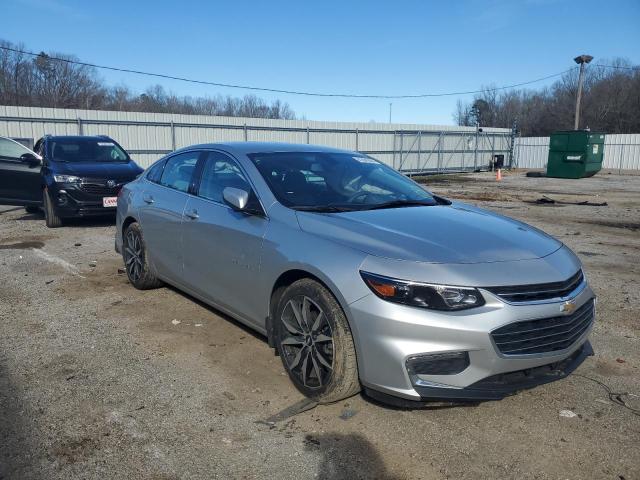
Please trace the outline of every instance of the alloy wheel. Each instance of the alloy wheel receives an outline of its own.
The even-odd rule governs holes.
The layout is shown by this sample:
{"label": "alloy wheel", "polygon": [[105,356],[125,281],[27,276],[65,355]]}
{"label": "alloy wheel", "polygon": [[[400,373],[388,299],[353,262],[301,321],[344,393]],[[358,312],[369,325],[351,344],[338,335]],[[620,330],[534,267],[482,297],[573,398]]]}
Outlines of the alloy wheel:
{"label": "alloy wheel", "polygon": [[125,254],[125,265],[130,279],[135,282],[139,280],[142,274],[143,266],[143,251],[141,239],[133,230],[129,230],[126,235]]}
{"label": "alloy wheel", "polygon": [[320,306],[308,296],[298,295],[289,300],[282,311],[281,320],[283,327],[280,337],[280,343],[281,351],[290,372],[304,386],[311,389],[319,389],[327,385],[330,380],[333,370],[334,352],[333,335],[331,327],[326,315]]}

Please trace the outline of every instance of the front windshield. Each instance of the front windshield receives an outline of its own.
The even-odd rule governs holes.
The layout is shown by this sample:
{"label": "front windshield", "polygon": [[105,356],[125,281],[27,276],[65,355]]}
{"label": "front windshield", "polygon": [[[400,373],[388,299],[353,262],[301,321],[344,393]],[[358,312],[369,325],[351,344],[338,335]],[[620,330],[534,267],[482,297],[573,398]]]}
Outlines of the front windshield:
{"label": "front windshield", "polygon": [[53,139],[50,143],[50,153],[51,157],[54,161],[69,162],[128,162],[129,158],[126,152],[120,147],[112,141],[107,139],[79,137],[75,138],[65,138]]}
{"label": "front windshield", "polygon": [[264,178],[280,203],[291,208],[303,210],[355,210],[407,205],[436,205],[434,198],[420,186],[393,169],[367,156],[360,154],[317,152],[277,152],[248,154]]}

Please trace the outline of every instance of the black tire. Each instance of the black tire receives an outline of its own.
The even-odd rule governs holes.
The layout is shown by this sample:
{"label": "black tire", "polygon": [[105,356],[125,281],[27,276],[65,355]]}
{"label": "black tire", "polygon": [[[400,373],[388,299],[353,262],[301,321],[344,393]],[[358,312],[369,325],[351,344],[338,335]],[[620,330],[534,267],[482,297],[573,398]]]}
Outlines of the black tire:
{"label": "black tire", "polygon": [[332,403],[354,395],[360,391],[356,354],[352,336],[345,314],[332,294],[322,285],[311,279],[301,279],[290,285],[284,292],[278,304],[274,321],[274,334],[276,347],[286,370],[297,389],[306,396],[322,403]]}
{"label": "black tire", "polygon": [[40,213],[40,208],[36,206],[27,206],[26,205],[25,210],[28,214],[36,214]]}
{"label": "black tire", "polygon": [[148,262],[143,234],[139,224],[135,221],[125,229],[123,237],[122,253],[128,278],[131,284],[136,288],[142,290],[146,290],[160,287],[163,283],[158,278]]}
{"label": "black tire", "polygon": [[63,223],[61,218],[57,214],[47,188],[43,189],[43,207],[45,218],[46,226],[50,228],[56,228],[61,227]]}

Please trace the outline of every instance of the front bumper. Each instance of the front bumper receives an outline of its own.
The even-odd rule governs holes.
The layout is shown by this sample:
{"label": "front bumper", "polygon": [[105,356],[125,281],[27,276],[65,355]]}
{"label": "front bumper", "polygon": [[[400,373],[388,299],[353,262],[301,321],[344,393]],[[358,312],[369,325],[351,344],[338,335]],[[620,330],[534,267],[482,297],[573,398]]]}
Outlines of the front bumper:
{"label": "front bumper", "polygon": [[110,216],[115,216],[115,208],[111,207],[104,207],[101,205],[91,205],[83,204],[79,205],[78,204],[68,207],[60,207],[55,210],[61,218],[82,218],[87,217]]}
{"label": "front bumper", "polygon": [[[520,390],[563,378],[576,368],[593,351],[587,339],[594,322],[564,350],[523,355],[505,355],[500,353],[492,339],[491,332],[512,322],[557,317],[564,302],[556,302],[521,305],[508,304],[489,292],[482,291],[487,303],[482,307],[460,312],[436,312],[387,302],[371,294],[349,305],[358,356],[361,382],[371,397],[382,400],[392,398],[415,402],[439,400],[453,401],[462,400],[496,400]],[[415,375],[408,372],[406,362],[411,356],[450,352],[468,352],[469,365],[458,373],[447,375]],[[594,299],[594,294],[586,282],[573,298],[578,308]]]}
{"label": "front bumper", "polygon": [[370,388],[365,389],[368,396],[381,402],[401,407],[415,407],[421,404],[435,401],[458,402],[472,402],[498,400],[522,390],[528,389],[564,378],[573,372],[589,356],[594,354],[591,343],[587,340],[572,354],[564,360],[550,364],[518,371],[499,374],[483,379],[465,388],[457,389],[434,387],[413,387],[420,396],[420,400],[408,400],[380,392]]}
{"label": "front bumper", "polygon": [[116,207],[103,207],[103,197],[117,197],[119,187],[110,192],[107,188],[103,194],[92,194],[82,190],[78,185],[72,184],[54,184],[48,188],[53,200],[55,210],[58,215],[63,218],[82,217],[105,216],[111,216],[116,214]]}

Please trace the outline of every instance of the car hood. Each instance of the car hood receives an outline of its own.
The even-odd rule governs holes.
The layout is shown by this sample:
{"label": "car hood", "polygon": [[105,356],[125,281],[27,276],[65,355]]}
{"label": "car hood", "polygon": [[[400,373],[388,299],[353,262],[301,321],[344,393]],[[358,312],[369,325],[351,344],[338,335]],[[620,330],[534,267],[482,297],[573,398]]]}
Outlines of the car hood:
{"label": "car hood", "polygon": [[476,263],[526,260],[544,257],[559,249],[562,243],[539,230],[521,222],[468,205],[456,202],[450,206],[436,206],[412,207],[339,213],[323,213],[297,212],[298,220],[302,230],[337,242],[375,256],[404,260],[434,263]]}
{"label": "car hood", "polygon": [[128,162],[56,162],[53,169],[56,174],[74,175],[82,177],[131,181],[143,171],[134,161]]}

